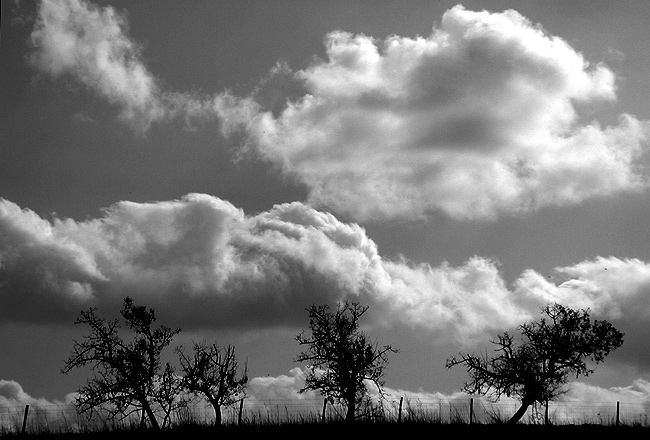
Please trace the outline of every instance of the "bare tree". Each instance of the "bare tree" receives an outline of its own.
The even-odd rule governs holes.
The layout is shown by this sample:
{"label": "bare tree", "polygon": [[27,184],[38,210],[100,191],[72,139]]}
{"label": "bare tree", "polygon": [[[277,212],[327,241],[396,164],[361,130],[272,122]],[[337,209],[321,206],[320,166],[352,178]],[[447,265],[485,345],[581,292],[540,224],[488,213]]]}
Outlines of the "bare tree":
{"label": "bare tree", "polygon": [[376,341],[372,343],[366,333],[359,330],[359,318],[369,309],[355,302],[347,302],[339,304],[336,311],[332,313],[327,305],[313,305],[308,308],[311,336],[306,338],[304,331],[296,336],[296,340],[307,348],[296,358],[296,362],[306,362],[308,370],[304,387],[299,391],[319,390],[322,394],[345,404],[347,408],[345,420],[349,422],[354,420],[357,409],[368,392],[365,381],[373,381],[381,395],[384,383],[382,379],[388,363],[387,356],[389,352],[397,353],[390,345],[379,347]]}
{"label": "bare tree", "polygon": [[90,328],[90,334],[85,336],[82,341],[74,341],[73,351],[61,372],[65,374],[73,369],[90,365],[94,375],[80,390],[75,404],[81,411],[91,413],[100,408],[109,411],[113,417],[120,414],[125,417],[137,411],[141,411],[144,419],[145,414],[154,430],[161,428],[156,416],[155,402],[161,402],[162,393],[170,387],[169,381],[174,379],[173,371],[166,367],[165,374],[160,374],[162,350],[170,344],[173,338],[180,330],[161,326],[155,329],[151,327],[156,319],[154,309],[147,310],[145,306],[136,306],[128,296],[122,305],[121,314],[128,327],[134,333],[133,340],[126,342],[118,333],[120,325],[118,320],[108,320],[97,316],[95,307],[82,313],[74,324],[87,324]]}
{"label": "bare tree", "polygon": [[155,391],[153,399],[162,413],[163,417],[162,427],[167,427],[171,422],[171,415],[180,408],[186,406],[189,400],[184,397],[184,387],[182,378],[177,375],[174,367],[167,361],[161,375],[157,375],[156,382]]}
{"label": "bare tree", "polygon": [[587,365],[587,360],[598,364],[613,350],[622,345],[624,335],[608,322],[596,320],[592,323],[589,314],[589,310],[574,310],[558,304],[544,306],[542,311],[546,318],[519,326],[521,334],[521,343],[517,346],[513,336],[506,332],[498,336],[497,341],[490,341],[496,345],[496,356],[488,358],[487,352],[482,356],[462,353],[447,360],[445,367],[449,368],[458,365],[464,364],[471,379],[464,384],[463,390],[471,394],[489,395],[495,400],[504,395],[520,398],[521,406],[507,423],[516,423],[522,418],[529,406],[537,402],[541,404],[551,401],[567,391],[565,386],[571,374],[587,376],[593,372],[593,368]]}
{"label": "bare tree", "polygon": [[203,343],[194,343],[193,353],[191,357],[185,353],[183,347],[177,348],[181,367],[184,374],[183,381],[185,387],[196,395],[200,395],[206,398],[214,408],[216,427],[222,423],[221,408],[232,404],[244,397],[245,388],[248,382],[246,364],[240,374],[234,346],[229,346],[221,348],[215,344],[207,345]]}

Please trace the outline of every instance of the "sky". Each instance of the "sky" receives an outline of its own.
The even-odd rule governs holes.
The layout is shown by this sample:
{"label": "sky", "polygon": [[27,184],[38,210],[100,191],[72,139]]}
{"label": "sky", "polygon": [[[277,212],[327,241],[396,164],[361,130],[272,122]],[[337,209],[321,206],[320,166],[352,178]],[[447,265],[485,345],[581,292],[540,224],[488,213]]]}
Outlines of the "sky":
{"label": "sky", "polygon": [[624,343],[589,375],[574,382],[568,395],[575,399],[650,402],[650,355],[645,334],[650,323],[649,135],[650,5],[647,1],[378,1],[188,1],[184,2],[52,0],[29,2],[2,0],[0,59],[0,404],[63,401],[84,383],[88,371],[59,374],[74,342],[87,331],[73,324],[79,312],[95,306],[104,317],[116,318],[125,295],[155,310],[160,323],[182,329],[174,345],[200,340],[234,345],[247,364],[253,390],[296,393],[304,366],[293,362],[301,349],[294,337],[308,326],[307,306],[351,300],[369,306],[360,324],[373,338],[400,351],[390,356],[385,386],[396,392],[440,397],[458,394],[467,375],[462,368],[445,370],[445,360],[459,352],[489,351],[495,335],[540,318],[540,309],[553,301],[589,311],[593,319],[607,319],[625,334]]}

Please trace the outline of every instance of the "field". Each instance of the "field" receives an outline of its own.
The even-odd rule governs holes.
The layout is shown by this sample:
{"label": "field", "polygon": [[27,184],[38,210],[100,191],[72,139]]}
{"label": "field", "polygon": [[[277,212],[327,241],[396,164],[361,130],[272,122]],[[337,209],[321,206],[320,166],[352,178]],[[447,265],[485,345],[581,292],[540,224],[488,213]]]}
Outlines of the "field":
{"label": "field", "polygon": [[555,440],[562,439],[591,438],[604,435],[610,438],[617,436],[627,439],[632,438],[647,438],[650,433],[650,428],[641,426],[622,426],[587,424],[577,425],[541,425],[519,424],[512,426],[500,423],[490,424],[447,424],[424,422],[359,422],[351,424],[336,422],[330,423],[258,424],[254,425],[213,427],[204,425],[195,425],[183,426],[157,431],[134,428],[130,429],[109,430],[80,433],[35,433],[22,435],[15,433],[6,433],[2,438],[10,439],[14,437],[45,439],[112,440],[180,438],[236,438],[280,436],[286,438],[334,439],[340,436],[365,438],[369,436],[382,438],[417,435],[438,436],[471,436],[477,439],[498,436],[509,438],[543,437]]}
{"label": "field", "polygon": [[650,437],[650,425],[647,420],[647,408],[633,404],[603,403],[587,406],[554,406],[549,413],[548,425],[544,424],[543,408],[531,409],[518,425],[509,425],[505,423],[517,407],[511,404],[478,402],[473,399],[466,400],[460,399],[455,402],[419,402],[409,401],[401,407],[391,404],[377,407],[369,406],[361,419],[353,423],[344,423],[342,409],[335,405],[328,405],[326,414],[320,400],[297,402],[277,400],[236,405],[223,409],[223,426],[215,427],[212,407],[204,405],[187,406],[175,412],[166,428],[159,431],[141,427],[138,412],[127,419],[118,420],[99,416],[89,419],[77,413],[74,407],[35,407],[27,412],[30,417],[25,417],[26,408],[18,407],[0,413],[0,438],[28,437],[40,439],[127,440],[132,439],[191,438],[285,436],[293,438],[324,438],[377,436],[381,438],[417,435],[473,436],[477,438],[496,435],[511,438],[546,436],[555,440],[597,435],[620,436],[626,438]]}

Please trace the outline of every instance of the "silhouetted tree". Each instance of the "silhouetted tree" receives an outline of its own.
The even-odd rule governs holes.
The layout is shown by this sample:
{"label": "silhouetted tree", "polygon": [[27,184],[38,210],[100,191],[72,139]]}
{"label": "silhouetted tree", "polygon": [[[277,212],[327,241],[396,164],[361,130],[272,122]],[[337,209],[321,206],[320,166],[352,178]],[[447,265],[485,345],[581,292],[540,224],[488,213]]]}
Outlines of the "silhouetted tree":
{"label": "silhouetted tree", "polygon": [[313,305],[308,308],[311,336],[306,338],[304,331],[296,336],[296,340],[307,348],[296,358],[296,362],[308,362],[305,386],[299,391],[318,390],[327,397],[338,400],[347,406],[345,421],[353,421],[358,407],[368,392],[365,381],[373,381],[381,395],[384,384],[382,380],[388,362],[387,357],[388,352],[398,352],[390,346],[379,347],[376,341],[371,343],[366,333],[359,330],[359,318],[369,309],[354,302],[350,303],[346,301],[343,305],[339,304],[336,311],[332,313],[327,305]]}
{"label": "silhouetted tree", "polygon": [[462,353],[445,361],[447,369],[463,363],[471,379],[464,384],[463,390],[471,394],[489,395],[496,400],[502,395],[513,396],[521,400],[521,406],[507,423],[516,423],[522,418],[529,406],[536,402],[543,404],[554,399],[567,391],[565,386],[571,374],[588,376],[594,370],[587,365],[588,360],[598,364],[613,350],[622,345],[624,335],[605,320],[591,322],[588,310],[575,310],[556,304],[543,307],[542,312],[548,319],[543,317],[539,321],[524,324],[518,327],[521,333],[521,343],[517,345],[512,335],[506,332],[498,336],[497,341],[490,341],[496,345],[496,355],[488,359],[487,352],[482,356]]}
{"label": "silhouetted tree", "polygon": [[175,385],[170,382],[176,380],[172,367],[168,363],[161,375],[161,352],[181,330],[163,326],[151,328],[156,319],[154,309],[147,310],[145,306],[136,306],[128,296],[122,305],[121,314],[128,327],[134,334],[132,341],[125,341],[118,333],[120,325],[118,320],[108,320],[97,316],[95,307],[82,313],[74,324],[87,324],[90,328],[90,334],[85,336],[82,341],[74,341],[73,351],[61,372],[65,374],[73,369],[91,365],[94,375],[80,390],[75,404],[83,412],[92,412],[99,408],[107,410],[114,416],[121,413],[124,417],[137,411],[142,411],[144,421],[145,414],[154,429],[159,429],[160,425],[155,414],[155,404],[170,400],[168,395]]}
{"label": "silhouetted tree", "polygon": [[183,381],[185,388],[196,395],[200,395],[206,398],[214,408],[215,416],[215,425],[221,425],[222,421],[221,414],[221,407],[230,405],[244,397],[245,388],[248,382],[246,365],[238,376],[238,363],[236,359],[234,345],[221,348],[215,344],[207,345],[203,343],[194,343],[192,356],[187,355],[182,347],[177,348],[181,367],[184,374]]}
{"label": "silhouetted tree", "polygon": [[184,385],[182,379],[177,375],[174,367],[168,361],[161,375],[157,375],[153,400],[158,406],[163,415],[163,421],[162,426],[165,427],[169,425],[172,413],[187,404],[189,400],[184,397]]}

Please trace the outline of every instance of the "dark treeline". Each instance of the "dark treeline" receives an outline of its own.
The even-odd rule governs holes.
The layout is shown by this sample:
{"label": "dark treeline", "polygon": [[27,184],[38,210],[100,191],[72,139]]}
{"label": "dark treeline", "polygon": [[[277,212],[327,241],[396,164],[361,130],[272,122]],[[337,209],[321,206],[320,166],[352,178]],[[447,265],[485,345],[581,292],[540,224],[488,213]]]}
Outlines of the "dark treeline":
{"label": "dark treeline", "polygon": [[[248,381],[247,364],[239,365],[234,346],[195,341],[192,347],[175,346],[178,363],[162,362],[162,354],[181,330],[155,324],[155,310],[136,304],[127,296],[120,312],[122,319],[108,319],[100,316],[95,308],[82,312],[75,323],[89,326],[90,332],[79,341],[74,341],[73,349],[62,370],[65,374],[76,368],[90,367],[92,375],[78,391],[75,406],[80,413],[90,417],[100,412],[113,420],[139,419],[138,428],[151,428],[156,431],[173,426],[173,415],[197,398],[206,401],[213,407],[215,426],[222,426],[222,409],[245,399]],[[588,310],[573,310],[557,303],[542,308],[542,319],[518,326],[518,337],[505,331],[492,342],[495,354],[491,357],[486,354],[461,353],[446,360],[446,367],[464,366],[469,377],[462,389],[470,395],[484,395],[496,402],[503,395],[515,397],[521,402],[520,408],[507,420],[510,425],[518,423],[531,405],[547,405],[565,392],[569,377],[587,376],[594,371],[586,362],[598,363],[623,343],[623,334],[606,321],[591,321]],[[372,416],[379,406],[371,401],[367,384],[374,383],[381,401],[384,397],[384,373],[389,361],[388,355],[398,353],[391,345],[381,346],[359,327],[359,322],[369,307],[346,301],[332,309],[327,305],[312,305],[307,310],[309,327],[294,338],[303,350],[294,361],[305,363],[306,379],[301,392],[316,390],[324,397],[323,415],[328,402],[344,408],[343,420],[347,423],[380,419]],[[124,339],[123,328],[129,331],[130,339]]]}

